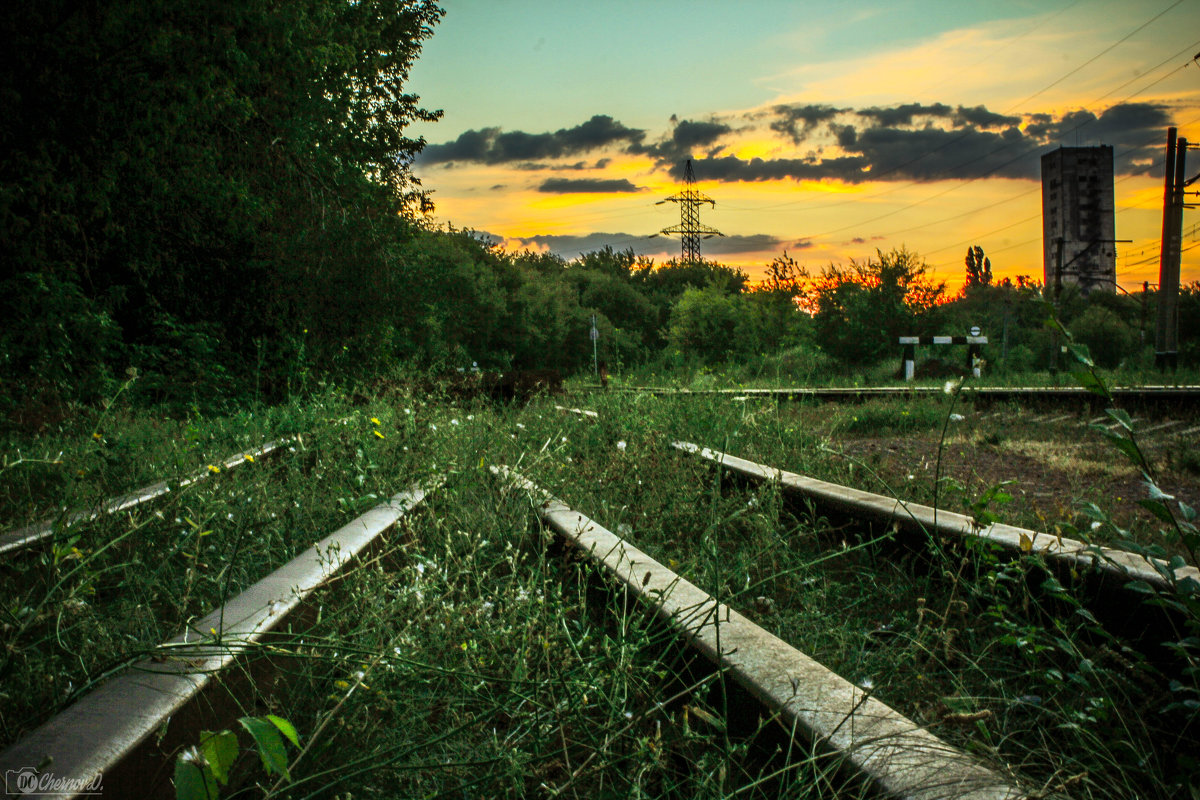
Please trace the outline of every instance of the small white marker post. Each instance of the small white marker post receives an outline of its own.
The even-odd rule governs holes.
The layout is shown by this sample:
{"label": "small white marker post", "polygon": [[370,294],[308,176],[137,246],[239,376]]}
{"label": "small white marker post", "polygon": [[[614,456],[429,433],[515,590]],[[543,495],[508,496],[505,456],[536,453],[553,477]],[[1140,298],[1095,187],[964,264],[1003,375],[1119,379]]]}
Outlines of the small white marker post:
{"label": "small white marker post", "polygon": [[899,344],[904,345],[903,364],[904,381],[910,382],[915,378],[915,354],[917,345],[935,345],[964,344],[968,345],[968,352],[967,363],[974,377],[980,377],[981,373],[979,354],[979,346],[988,343],[988,337],[980,335],[980,330],[978,326],[972,326],[970,336],[935,336],[931,337],[905,336],[899,337]]}

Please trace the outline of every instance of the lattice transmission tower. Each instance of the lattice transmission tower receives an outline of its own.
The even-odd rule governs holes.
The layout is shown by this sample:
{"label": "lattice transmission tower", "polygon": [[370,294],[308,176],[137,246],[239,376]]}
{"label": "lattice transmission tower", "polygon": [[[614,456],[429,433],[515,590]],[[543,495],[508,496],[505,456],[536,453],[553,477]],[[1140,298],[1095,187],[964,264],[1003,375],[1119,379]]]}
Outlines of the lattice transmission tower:
{"label": "lattice transmission tower", "polygon": [[679,203],[681,215],[681,224],[662,229],[661,235],[680,235],[682,242],[682,261],[687,264],[700,261],[700,240],[725,235],[714,228],[699,223],[699,207],[706,203],[715,207],[715,201],[694,188],[695,180],[691,159],[687,159],[683,190],[655,204],[660,205],[667,202]]}

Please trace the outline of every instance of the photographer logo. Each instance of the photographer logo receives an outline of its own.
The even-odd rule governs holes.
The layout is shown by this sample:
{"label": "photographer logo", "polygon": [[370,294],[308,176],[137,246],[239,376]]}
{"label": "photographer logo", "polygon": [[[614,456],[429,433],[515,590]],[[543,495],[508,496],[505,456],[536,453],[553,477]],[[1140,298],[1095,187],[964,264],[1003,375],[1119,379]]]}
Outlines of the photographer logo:
{"label": "photographer logo", "polygon": [[5,770],[5,786],[7,794],[35,796],[67,793],[82,796],[94,796],[102,794],[102,775],[98,774],[85,778],[60,777],[51,772],[40,771],[33,767]]}

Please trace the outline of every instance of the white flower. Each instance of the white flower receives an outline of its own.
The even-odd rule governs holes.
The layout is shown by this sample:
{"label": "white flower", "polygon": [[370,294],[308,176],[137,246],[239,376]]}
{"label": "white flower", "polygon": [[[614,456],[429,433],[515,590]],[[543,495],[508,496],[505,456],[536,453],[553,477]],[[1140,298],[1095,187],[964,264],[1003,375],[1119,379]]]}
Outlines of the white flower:
{"label": "white flower", "polygon": [[424,575],[425,571],[425,565],[422,563],[417,563],[416,568],[420,575]]}
{"label": "white flower", "polygon": [[460,424],[457,418],[452,418],[450,422],[452,425],[457,426]]}
{"label": "white flower", "polygon": [[962,415],[957,413],[952,413],[949,417],[950,421],[957,422],[963,421],[966,418]]}
{"label": "white flower", "polygon": [[625,451],[627,447],[627,441],[621,440],[617,442],[616,446],[619,451]]}
{"label": "white flower", "polygon": [[525,429],[525,425],[521,423],[516,423],[516,427],[520,429]]}
{"label": "white flower", "polygon": [[436,425],[434,424],[430,424],[429,427],[432,430],[436,431],[437,429]]}

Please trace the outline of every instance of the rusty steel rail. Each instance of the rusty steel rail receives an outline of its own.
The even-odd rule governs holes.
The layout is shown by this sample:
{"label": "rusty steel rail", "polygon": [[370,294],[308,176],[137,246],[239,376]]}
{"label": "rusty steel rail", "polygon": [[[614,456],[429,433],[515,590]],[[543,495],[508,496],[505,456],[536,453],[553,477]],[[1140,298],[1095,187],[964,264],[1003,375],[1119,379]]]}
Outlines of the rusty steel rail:
{"label": "rusty steel rail", "polygon": [[701,458],[737,474],[756,480],[777,483],[784,489],[847,513],[912,530],[917,529],[953,537],[971,538],[993,542],[1014,553],[1027,552],[1042,555],[1047,562],[1083,571],[1094,567],[1109,576],[1122,581],[1139,580],[1160,589],[1169,589],[1173,583],[1166,575],[1173,575],[1175,582],[1189,578],[1200,581],[1200,570],[1188,565],[1171,570],[1168,564],[1123,550],[1088,544],[1072,539],[998,523],[981,527],[969,516],[876,494],[778,469],[685,441],[676,441],[671,444],[675,449]]}
{"label": "rusty steel rail", "polygon": [[[684,388],[647,386],[643,387],[608,387],[607,392],[644,393],[665,396],[727,396],[795,401],[800,400],[857,402],[879,398],[909,398],[939,396],[946,392],[943,386],[822,387],[690,389]],[[982,387],[969,385],[960,387],[961,397],[985,404],[1009,401],[1063,407],[1099,407],[1106,401],[1099,395],[1080,387]],[[1110,391],[1114,401],[1122,407],[1165,407],[1195,409],[1200,408],[1200,386],[1177,386],[1152,385],[1144,386],[1113,387]],[[597,390],[601,387],[582,387]]]}
{"label": "rusty steel rail", "polygon": [[[95,509],[80,509],[67,513],[64,518],[47,520],[0,534],[0,556],[27,548],[50,539],[65,529],[75,525],[93,520],[103,515],[117,513],[155,499],[170,492],[174,488],[181,488],[206,480],[212,473],[211,468],[207,467],[173,484],[168,481],[161,481],[106,501]],[[293,437],[287,437],[258,447],[239,452],[219,462],[220,468],[228,470],[250,461],[282,452],[283,447],[293,441]]]}
{"label": "rusty steel rail", "polygon": [[[221,691],[224,670],[255,649],[267,633],[276,629],[305,604],[312,593],[336,575],[445,481],[441,476],[397,494],[336,531],[161,646],[151,656],[104,683],[0,754],[0,775],[48,763],[56,779],[66,779],[78,787],[97,781],[107,789],[105,796],[156,796],[169,788],[170,764],[165,770],[157,750],[155,733],[176,741],[189,732],[167,728],[172,718],[187,711],[205,718],[210,706],[222,705],[211,693]],[[51,796],[67,798],[77,795],[70,792]],[[203,719],[211,727],[217,720]],[[198,727],[191,742],[198,741]]]}
{"label": "rusty steel rail", "polygon": [[567,542],[601,566],[683,636],[703,654],[780,717],[783,727],[834,754],[875,790],[889,797],[911,800],[1013,800],[1029,796],[1004,777],[939,738],[779,638],[767,632],[626,541],[565,504],[507,467],[492,467],[492,471],[535,497],[539,518]]}

